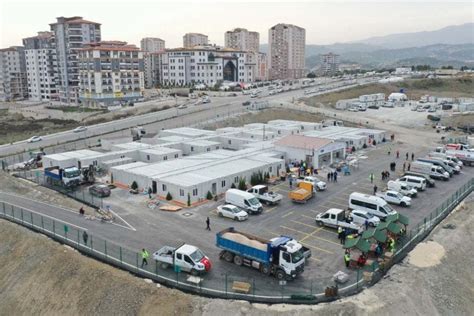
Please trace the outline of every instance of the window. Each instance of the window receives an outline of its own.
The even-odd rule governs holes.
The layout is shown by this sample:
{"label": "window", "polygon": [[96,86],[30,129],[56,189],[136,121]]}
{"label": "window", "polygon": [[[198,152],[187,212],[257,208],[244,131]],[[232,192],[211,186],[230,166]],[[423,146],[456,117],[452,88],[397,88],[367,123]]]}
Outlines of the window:
{"label": "window", "polygon": [[167,190],[167,186],[164,184],[162,184],[162,191],[166,191]]}
{"label": "window", "polygon": [[182,254],[178,253],[177,252],[176,256],[178,260],[182,260]]}
{"label": "window", "polygon": [[210,153],[210,148],[209,147],[206,149],[208,153],[209,151]]}
{"label": "window", "polygon": [[184,190],[182,189],[180,189],[180,196],[184,196]]}
{"label": "window", "polygon": [[149,162],[150,159],[150,155],[147,155],[147,159]]}
{"label": "window", "polygon": [[179,154],[175,154],[174,157],[174,158],[178,158],[179,156]]}
{"label": "window", "polygon": [[190,150],[191,150],[192,153],[194,151],[194,147],[192,145]]}
{"label": "window", "polygon": [[198,194],[198,189],[196,188],[197,189],[193,189],[193,196],[197,196]]}
{"label": "window", "polygon": [[269,173],[273,172],[272,171],[272,166],[270,166],[269,169]]}
{"label": "window", "polygon": [[190,257],[185,255],[184,257],[184,261],[192,265],[194,264],[193,261],[189,258]]}
{"label": "window", "polygon": [[165,161],[169,158],[166,156],[164,156],[163,159]]}
{"label": "window", "polygon": [[291,262],[291,259],[289,254],[285,252],[284,254],[283,252],[283,259],[287,262]]}
{"label": "window", "polygon": [[226,183],[224,179],[222,182],[221,180],[221,187],[225,187],[226,185]]}
{"label": "window", "polygon": [[231,140],[228,140],[228,144],[231,145]]}
{"label": "window", "polygon": [[235,177],[234,178],[234,183],[238,183],[239,179],[237,176]]}

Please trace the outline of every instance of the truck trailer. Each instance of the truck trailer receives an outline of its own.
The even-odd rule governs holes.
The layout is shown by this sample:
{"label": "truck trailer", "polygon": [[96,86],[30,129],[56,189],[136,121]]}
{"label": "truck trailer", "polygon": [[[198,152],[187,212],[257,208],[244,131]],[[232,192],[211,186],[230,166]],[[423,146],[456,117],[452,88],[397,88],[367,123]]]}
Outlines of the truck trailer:
{"label": "truck trailer", "polygon": [[228,262],[232,262],[237,265],[244,265],[258,269],[261,273],[274,276],[280,280],[292,280],[304,271],[305,258],[305,254],[308,250],[291,237],[286,236],[282,236],[268,240],[249,234],[237,231],[232,227],[220,231],[216,235],[216,247],[223,249],[220,253],[220,258]]}

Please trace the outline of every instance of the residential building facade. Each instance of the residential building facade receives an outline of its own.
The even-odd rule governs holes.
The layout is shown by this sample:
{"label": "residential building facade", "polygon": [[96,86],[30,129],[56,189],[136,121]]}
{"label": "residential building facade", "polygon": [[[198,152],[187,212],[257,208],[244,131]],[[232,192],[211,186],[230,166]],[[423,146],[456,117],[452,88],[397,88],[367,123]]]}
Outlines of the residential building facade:
{"label": "residential building facade", "polygon": [[58,80],[59,100],[63,103],[67,104],[74,103],[78,103],[79,77],[79,67],[78,52],[84,45],[89,43],[100,42],[101,39],[100,24],[95,22],[88,21],[79,16],[72,17],[59,17],[55,23],[50,24],[51,31],[54,32],[58,71]]}
{"label": "residential building facade", "polygon": [[322,70],[323,74],[331,75],[336,73],[339,72],[340,59],[340,55],[331,53],[327,53],[329,54],[324,54],[321,56]]}
{"label": "residential building facade", "polygon": [[266,53],[259,52],[258,54],[257,52],[257,69],[256,76],[255,80],[260,81],[264,81],[268,80],[268,57]]}
{"label": "residential building facade", "polygon": [[38,32],[37,36],[27,38],[23,39],[23,44],[25,48],[26,69],[28,86],[28,99],[35,101],[52,101],[58,99],[57,80],[57,73],[56,52],[54,38],[54,33],[45,31],[47,32]]}
{"label": "residential building facade", "polygon": [[270,28],[269,33],[269,73],[270,79],[291,79],[304,77],[305,73],[305,29],[291,24],[278,24]]}
{"label": "residential building facade", "polygon": [[165,41],[159,38],[158,38],[147,37],[142,39],[140,43],[141,49],[143,52],[154,53],[159,52],[165,50]]}
{"label": "residential building facade", "polygon": [[145,88],[149,89],[154,88],[158,86],[162,80],[161,75],[162,64],[163,56],[165,53],[163,50],[162,52],[148,53],[144,51],[144,80]]}
{"label": "residential building facade", "polygon": [[259,36],[258,32],[249,31],[244,28],[236,28],[232,30],[225,33],[225,47],[240,50],[246,51],[259,52],[259,43],[260,45]]}
{"label": "residential building facade", "polygon": [[28,95],[28,87],[27,83],[24,47],[18,46],[0,49],[0,101],[12,101],[25,99]]}
{"label": "residential building facade", "polygon": [[213,46],[196,46],[193,48],[182,48],[166,50],[166,52],[163,56],[162,67],[162,80],[164,85],[183,85],[199,83],[205,84],[211,86],[224,81],[239,82],[251,82],[255,81],[257,69],[257,53],[241,51]]}
{"label": "residential building facade", "polygon": [[183,47],[186,48],[192,48],[195,46],[204,46],[208,45],[208,36],[203,34],[197,33],[186,33],[183,37]]}
{"label": "residential building facade", "polygon": [[78,56],[80,91],[79,97],[81,102],[90,107],[105,106],[133,102],[143,97],[144,83],[144,71],[143,54],[137,46],[133,45],[129,45],[125,42],[115,41],[105,41],[89,44],[78,50]]}

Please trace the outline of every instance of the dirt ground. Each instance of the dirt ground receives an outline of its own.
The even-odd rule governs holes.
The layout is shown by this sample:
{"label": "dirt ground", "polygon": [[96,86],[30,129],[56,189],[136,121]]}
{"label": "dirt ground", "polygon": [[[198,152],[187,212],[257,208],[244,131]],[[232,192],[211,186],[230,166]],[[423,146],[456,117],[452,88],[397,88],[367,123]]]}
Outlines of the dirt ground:
{"label": "dirt ground", "polygon": [[474,219],[470,214],[474,208],[474,193],[467,201],[445,220],[428,238],[425,242],[416,247],[404,261],[390,270],[387,277],[374,286],[357,295],[330,303],[310,306],[251,304],[247,302],[204,298],[159,286],[84,256],[72,249],[10,222],[0,219],[0,234],[2,241],[0,245],[0,307],[0,315],[29,315],[33,314],[54,315],[88,315],[92,314],[115,315],[239,315],[313,315],[317,314],[338,315],[442,315],[450,314],[469,315],[474,307],[473,291],[474,272],[466,254],[474,252],[472,227]]}

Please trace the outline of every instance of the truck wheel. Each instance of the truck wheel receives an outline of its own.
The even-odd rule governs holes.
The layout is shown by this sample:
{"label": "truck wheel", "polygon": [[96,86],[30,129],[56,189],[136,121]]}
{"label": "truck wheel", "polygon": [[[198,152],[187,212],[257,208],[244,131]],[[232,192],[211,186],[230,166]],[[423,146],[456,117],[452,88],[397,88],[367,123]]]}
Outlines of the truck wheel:
{"label": "truck wheel", "polygon": [[370,223],[368,224],[370,227],[374,227],[376,225],[372,222],[368,222]]}
{"label": "truck wheel", "polygon": [[407,206],[405,202],[401,202],[400,205],[400,206],[405,207]]}
{"label": "truck wheel", "polygon": [[238,221],[238,217],[236,216],[232,219],[234,219],[234,221]]}
{"label": "truck wheel", "polygon": [[220,211],[218,214],[219,217],[223,217],[223,215]]}
{"label": "truck wheel", "polygon": [[276,274],[275,275],[278,280],[282,280],[284,279],[286,275],[285,274],[282,270],[277,270]]}
{"label": "truck wheel", "polygon": [[237,255],[235,255],[233,259],[234,264],[235,264],[239,266],[241,266],[243,262],[242,257]]}
{"label": "truck wheel", "polygon": [[199,275],[199,272],[197,270],[193,269],[192,269],[190,273],[192,274],[190,275],[197,276]]}
{"label": "truck wheel", "polygon": [[234,258],[233,254],[229,252],[225,252],[224,256],[223,254],[223,259],[228,262],[232,262]]}
{"label": "truck wheel", "polygon": [[169,265],[170,264],[165,263],[161,263],[161,268],[163,269],[167,269]]}
{"label": "truck wheel", "polygon": [[266,274],[264,275],[269,275],[270,273],[270,267],[268,265],[262,264],[260,269],[261,273]]}

